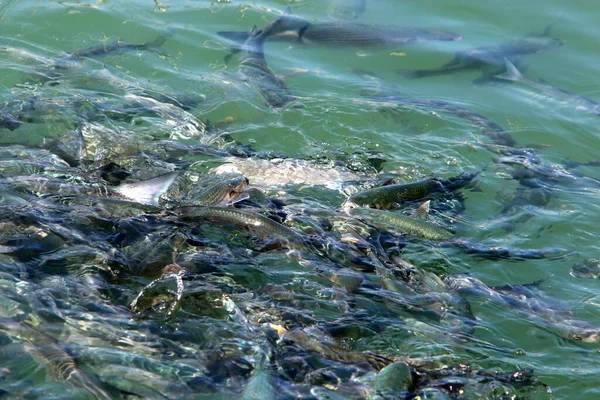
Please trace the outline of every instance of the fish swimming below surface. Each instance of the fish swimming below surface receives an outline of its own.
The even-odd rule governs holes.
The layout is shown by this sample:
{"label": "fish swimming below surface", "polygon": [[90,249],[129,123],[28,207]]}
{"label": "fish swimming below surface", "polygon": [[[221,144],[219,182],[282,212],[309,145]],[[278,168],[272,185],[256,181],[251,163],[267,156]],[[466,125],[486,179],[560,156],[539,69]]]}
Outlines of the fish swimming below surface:
{"label": "fish swimming below surface", "polygon": [[465,187],[472,186],[472,182],[479,173],[465,173],[447,179],[433,178],[415,182],[394,184],[368,189],[357,193],[349,197],[344,204],[344,208],[349,208],[361,206],[374,207],[380,209],[387,209],[402,201],[411,201],[423,199],[435,194],[450,192]]}
{"label": "fish swimming below surface", "polygon": [[[380,25],[363,23],[335,22],[311,23],[310,21],[294,16],[287,15],[280,18],[285,18],[285,25],[269,36],[269,40],[283,41],[293,43],[311,45],[318,45],[330,47],[365,49],[396,48],[403,45],[425,41],[450,41],[461,40],[462,36],[452,32],[420,27],[392,25]],[[239,44],[250,37],[250,32],[217,32],[221,36]]]}
{"label": "fish swimming below surface", "polygon": [[268,37],[287,28],[282,28],[288,21],[287,16],[283,15],[267,26],[262,29],[258,29],[254,28],[242,46],[242,53],[240,61],[240,70],[247,80],[249,84],[259,92],[265,101],[266,105],[274,109],[279,109],[291,102],[296,98],[281,79],[277,78],[267,64],[264,52],[264,44]]}
{"label": "fish swimming below surface", "polygon": [[577,94],[559,88],[545,81],[533,79],[523,75],[511,61],[509,58],[504,58],[506,69],[504,73],[496,75],[493,78],[511,82],[516,82],[532,88],[551,100],[557,100],[576,110],[596,115],[600,115],[600,104],[596,101]]}
{"label": "fish swimming below surface", "polygon": [[56,61],[55,66],[56,69],[64,68],[69,61],[77,60],[110,54],[114,54],[132,51],[153,51],[159,53],[163,53],[159,48],[165,43],[167,39],[173,35],[173,32],[168,32],[157,37],[155,40],[139,44],[131,44],[118,40],[93,46],[73,52],[73,53]]}
{"label": "fish swimming below surface", "polygon": [[445,282],[450,288],[457,290],[460,294],[480,296],[486,301],[490,301],[510,308],[529,321],[552,332],[560,337],[588,343],[598,343],[600,339],[600,328],[586,321],[573,316],[570,310],[565,309],[563,305],[543,294],[539,287],[543,281],[538,281],[531,284],[521,285],[509,285],[494,287],[489,287],[479,280],[473,277],[465,275],[453,275],[445,278]]}
{"label": "fish swimming below surface", "polygon": [[504,69],[505,58],[514,62],[523,56],[537,53],[559,47],[565,43],[562,40],[545,36],[535,35],[530,35],[507,43],[496,46],[483,47],[457,52],[453,60],[436,69],[408,71],[399,71],[400,74],[405,74],[412,78],[419,78],[453,73],[467,70],[478,69],[485,70],[495,69],[494,75],[499,73]]}
{"label": "fish swimming below surface", "polygon": [[512,154],[515,150],[517,143],[510,133],[497,123],[485,116],[456,103],[441,100],[417,98],[411,96],[396,85],[383,79],[375,74],[357,69],[356,73],[364,79],[369,81],[376,86],[376,90],[363,90],[363,97],[373,102],[382,104],[390,104],[400,108],[434,110],[456,115],[458,117],[471,122],[482,130],[483,134],[489,137],[492,141],[496,151],[503,153],[503,152]]}

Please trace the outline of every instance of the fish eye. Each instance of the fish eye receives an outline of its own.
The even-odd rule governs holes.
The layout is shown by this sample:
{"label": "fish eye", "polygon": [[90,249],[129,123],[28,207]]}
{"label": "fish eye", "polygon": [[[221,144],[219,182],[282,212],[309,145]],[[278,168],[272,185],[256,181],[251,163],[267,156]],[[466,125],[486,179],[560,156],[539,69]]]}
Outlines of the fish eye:
{"label": "fish eye", "polygon": [[572,337],[572,339],[579,341],[582,341],[582,337],[581,336],[577,334],[573,334]]}

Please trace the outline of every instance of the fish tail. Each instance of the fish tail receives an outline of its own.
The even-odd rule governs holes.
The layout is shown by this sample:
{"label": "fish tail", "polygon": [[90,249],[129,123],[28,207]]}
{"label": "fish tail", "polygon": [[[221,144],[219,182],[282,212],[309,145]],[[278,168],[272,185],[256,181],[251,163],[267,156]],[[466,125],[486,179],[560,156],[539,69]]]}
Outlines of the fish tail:
{"label": "fish tail", "polygon": [[178,175],[178,172],[173,172],[167,174],[139,182],[128,184],[123,184],[113,189],[115,191],[128,199],[142,204],[157,205],[161,195],[165,193]]}

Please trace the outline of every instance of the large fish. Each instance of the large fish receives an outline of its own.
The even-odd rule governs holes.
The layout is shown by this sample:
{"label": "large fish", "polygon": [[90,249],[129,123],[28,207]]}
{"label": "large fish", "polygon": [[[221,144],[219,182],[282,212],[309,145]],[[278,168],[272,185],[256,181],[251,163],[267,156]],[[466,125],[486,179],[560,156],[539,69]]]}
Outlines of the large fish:
{"label": "large fish", "polygon": [[366,208],[351,208],[347,210],[350,215],[362,220],[373,226],[399,234],[409,235],[431,240],[449,240],[454,237],[454,233],[438,225],[422,220],[417,219],[393,212],[389,211]]}
{"label": "large fish", "polygon": [[253,29],[242,47],[242,54],[240,62],[240,70],[246,78],[249,84],[257,90],[265,100],[265,104],[272,108],[277,109],[281,108],[296,99],[295,98],[282,80],[276,77],[267,64],[264,52],[264,44],[267,38],[276,33],[287,30],[285,26],[289,20],[288,15],[283,15],[273,22],[261,30]]}
{"label": "large fish", "polygon": [[472,123],[481,129],[483,133],[493,141],[496,151],[503,153],[507,153],[514,154],[517,143],[512,136],[497,123],[489,118],[456,103],[440,100],[417,98],[412,97],[397,86],[384,80],[373,73],[362,71],[355,71],[364,79],[371,80],[377,87],[377,91],[364,91],[364,97],[374,102],[378,103],[410,108],[419,108],[427,110],[435,110],[455,115]]}
{"label": "large fish", "polygon": [[58,342],[52,337],[43,332],[40,327],[35,327],[28,323],[18,322],[12,319],[2,317],[0,321],[1,332],[5,332],[21,341],[25,343],[26,349],[46,367],[57,381],[63,381],[77,388],[87,391],[87,398],[99,400],[113,398],[88,375],[88,374],[78,367],[76,360],[67,352],[62,343]]}
{"label": "large fish", "polygon": [[[478,69],[487,70],[494,69],[497,71],[503,69],[505,57],[513,62],[525,55],[533,54],[558,47],[564,44],[562,40],[545,36],[531,35],[496,46],[483,47],[457,52],[453,60],[439,68],[433,69],[411,71],[407,74],[411,77],[416,78],[448,74],[467,70]],[[400,71],[400,73],[406,73],[406,71]]]}
{"label": "large fish", "polygon": [[500,79],[513,82],[518,82],[534,89],[551,99],[560,101],[566,104],[576,110],[596,115],[600,115],[600,104],[596,101],[568,91],[559,88],[545,81],[533,79],[523,75],[512,62],[508,58],[504,58],[504,62],[507,70],[501,74],[495,75],[494,78]]}
{"label": "large fish", "polygon": [[507,285],[499,287],[489,287],[476,278],[464,275],[456,275],[445,278],[446,283],[461,294],[481,296],[486,300],[508,307],[531,322],[541,327],[549,330],[560,337],[588,343],[598,343],[600,336],[600,328],[591,324],[572,315],[571,311],[546,296],[542,296],[539,286],[543,281],[539,281],[525,285]]}
{"label": "large fish", "polygon": [[173,35],[173,32],[168,32],[157,37],[155,40],[139,44],[132,44],[117,40],[110,42],[100,44],[76,51],[65,57],[57,60],[55,64],[55,68],[58,69],[64,68],[70,61],[77,60],[110,54],[115,54],[130,51],[152,51],[162,53],[159,49],[169,37]]}
{"label": "large fish", "polygon": [[[412,43],[424,41],[450,41],[459,40],[463,37],[453,32],[426,28],[394,25],[381,25],[361,23],[333,22],[313,23],[297,16],[283,15],[284,23],[277,30],[270,33],[269,40],[274,40],[311,45],[319,45],[331,47],[340,47],[364,49],[375,48],[393,48]],[[252,35],[246,32],[218,32],[219,35],[237,43],[246,40]]]}
{"label": "large fish", "polygon": [[9,130],[12,131],[20,127],[21,123],[20,121],[19,121],[9,113],[0,112],[0,128],[4,128]]}

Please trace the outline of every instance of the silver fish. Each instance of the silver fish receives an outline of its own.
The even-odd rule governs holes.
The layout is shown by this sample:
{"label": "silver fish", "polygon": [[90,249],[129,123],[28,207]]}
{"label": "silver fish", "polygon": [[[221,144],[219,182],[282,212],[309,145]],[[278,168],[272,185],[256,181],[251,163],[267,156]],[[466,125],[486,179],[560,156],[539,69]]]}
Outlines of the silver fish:
{"label": "silver fish", "polygon": [[522,74],[511,61],[511,60],[505,57],[504,62],[507,70],[502,74],[494,75],[495,78],[512,82],[517,82],[530,87],[548,97],[549,99],[558,100],[566,104],[576,110],[596,115],[600,115],[600,104],[596,101],[577,94],[559,88],[547,82],[530,78]]}

